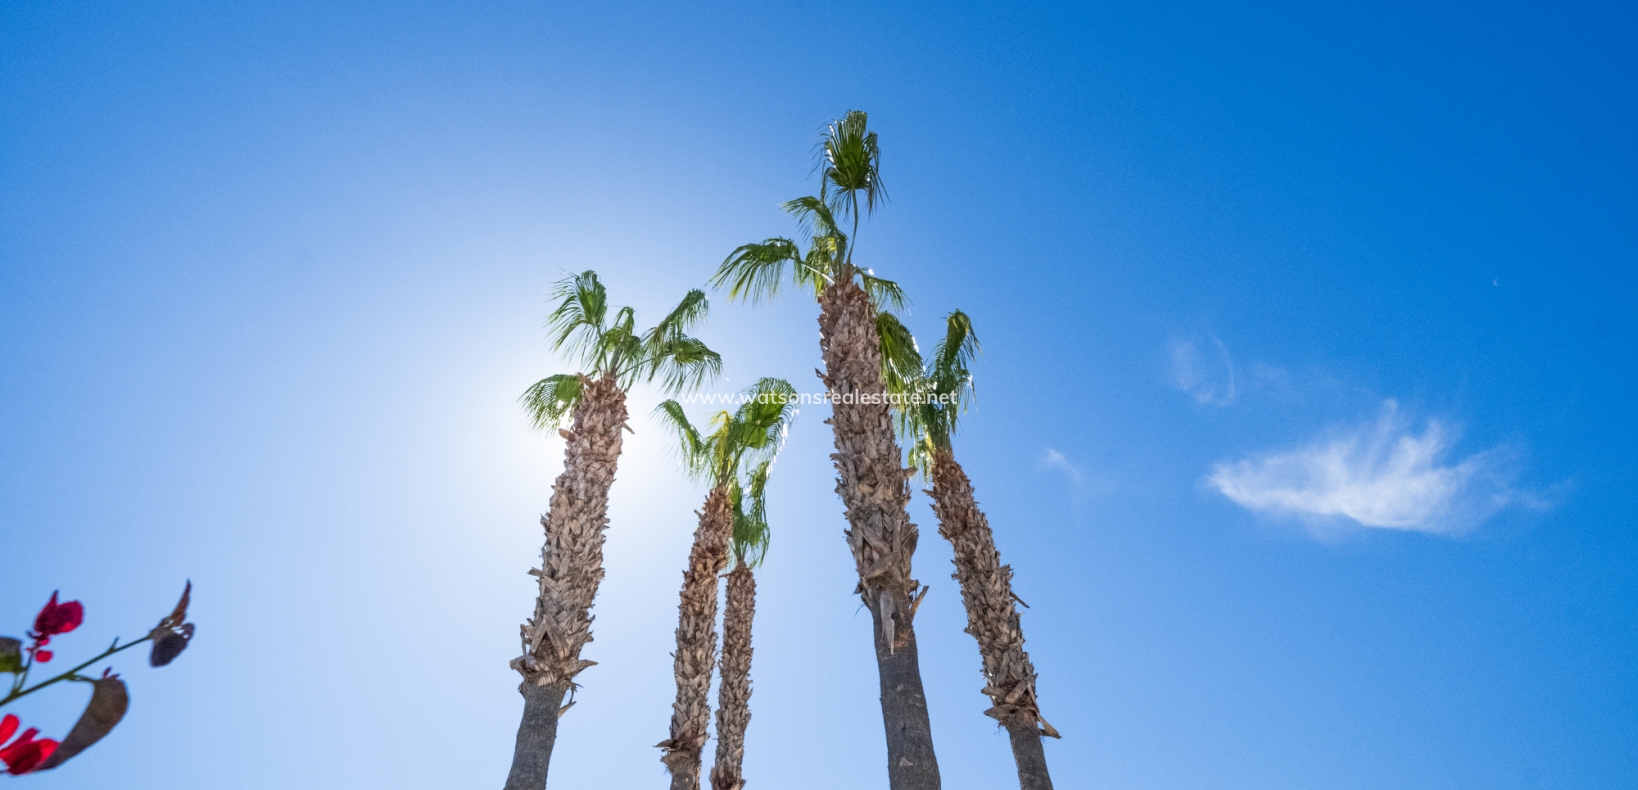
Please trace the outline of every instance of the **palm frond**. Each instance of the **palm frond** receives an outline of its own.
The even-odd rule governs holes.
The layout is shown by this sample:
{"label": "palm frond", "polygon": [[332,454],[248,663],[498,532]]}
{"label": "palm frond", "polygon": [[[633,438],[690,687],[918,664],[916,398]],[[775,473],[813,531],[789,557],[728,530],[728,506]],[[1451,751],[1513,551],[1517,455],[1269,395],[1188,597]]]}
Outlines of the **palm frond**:
{"label": "palm frond", "polygon": [[906,309],[909,304],[908,299],[901,287],[894,281],[876,277],[868,270],[862,270],[860,274],[863,288],[871,298],[873,304],[878,311],[892,310],[899,311]]}
{"label": "palm frond", "polygon": [[623,306],[617,312],[609,327],[605,329],[599,339],[594,363],[598,374],[612,372],[618,376],[621,388],[629,388],[641,373],[646,359],[642,338],[637,334],[635,310]]}
{"label": "palm frond", "polygon": [[919,404],[914,420],[929,448],[948,447],[960,416],[970,405],[974,395],[970,365],[980,347],[969,317],[959,309],[947,315],[945,337],[941,340],[923,375],[923,385],[929,398]]}
{"label": "palm frond", "polygon": [[729,438],[735,455],[748,457],[756,461],[771,461],[778,453],[798,412],[799,397],[794,387],[783,379],[762,378],[741,393],[743,402],[733,417],[733,433]]}
{"label": "palm frond", "polygon": [[681,405],[676,400],[666,400],[656,407],[655,414],[677,439],[677,448],[680,461],[691,477],[698,478],[705,478],[710,471],[711,454],[709,444],[694,425],[689,421]]}
{"label": "palm frond", "polygon": [[733,481],[730,491],[734,507],[733,552],[739,562],[752,567],[759,565],[765,558],[771,536],[766,510],[766,484],[771,471],[771,462],[765,460],[751,470],[743,486],[737,478]]}
{"label": "palm frond", "polygon": [[645,335],[645,339],[651,342],[669,340],[684,336],[703,323],[709,312],[709,303],[704,290],[694,289],[689,291],[677,306]]}
{"label": "palm frond", "polygon": [[969,378],[970,365],[981,348],[968,316],[959,309],[951,312],[946,319],[946,334],[936,347],[931,371],[934,377],[955,379]]}
{"label": "palm frond", "polygon": [[[726,258],[710,281],[713,286],[727,289],[730,300],[742,299],[754,303],[773,298],[789,275],[786,268],[789,264],[802,265],[802,256],[795,242],[784,238],[770,238],[760,243],[746,244],[736,249]],[[800,274],[795,279],[802,281]]]}
{"label": "palm frond", "polygon": [[663,390],[669,393],[692,391],[721,374],[722,357],[695,337],[683,336],[647,350],[644,362],[647,380],[660,379]]}
{"label": "palm frond", "polygon": [[838,235],[815,237],[810,245],[809,250],[795,273],[797,282],[812,292],[816,299],[823,294],[826,288],[838,279],[846,251],[846,236]]}
{"label": "palm frond", "polygon": [[932,444],[925,436],[915,441],[906,444],[909,466],[915,469],[923,479],[929,479],[932,473]]}
{"label": "palm frond", "polygon": [[691,391],[721,372],[721,360],[719,355],[686,333],[702,322],[708,313],[709,304],[704,292],[697,289],[690,291],[673,311],[644,335],[642,340],[644,373],[650,381],[659,377],[666,392]]}
{"label": "palm frond", "polygon": [[[885,201],[887,195],[880,176],[880,150],[876,134],[867,129],[867,112],[853,110],[827,127],[819,146],[818,169],[822,170],[822,197],[827,197],[834,210],[844,209],[852,215],[856,225],[860,212],[860,199],[862,194],[866,214],[873,213],[878,201]],[[826,194],[833,189],[834,197]]]}
{"label": "palm frond", "polygon": [[911,393],[921,374],[923,362],[913,334],[903,325],[895,314],[884,311],[877,313],[876,320],[883,379],[890,393]]}
{"label": "palm frond", "polygon": [[583,390],[583,379],[579,375],[559,374],[543,379],[530,387],[519,399],[529,417],[534,428],[544,430],[560,427],[568,422],[581,401]]}
{"label": "palm frond", "polygon": [[796,219],[801,227],[805,236],[809,238],[833,236],[843,236],[836,223],[831,208],[819,197],[807,196],[788,201],[781,207]]}
{"label": "palm frond", "polygon": [[606,290],[594,271],[588,270],[579,274],[572,275],[555,283],[551,293],[558,306],[548,315],[546,324],[554,351],[568,347],[573,355],[588,361],[596,356],[599,339],[603,333],[608,304]]}

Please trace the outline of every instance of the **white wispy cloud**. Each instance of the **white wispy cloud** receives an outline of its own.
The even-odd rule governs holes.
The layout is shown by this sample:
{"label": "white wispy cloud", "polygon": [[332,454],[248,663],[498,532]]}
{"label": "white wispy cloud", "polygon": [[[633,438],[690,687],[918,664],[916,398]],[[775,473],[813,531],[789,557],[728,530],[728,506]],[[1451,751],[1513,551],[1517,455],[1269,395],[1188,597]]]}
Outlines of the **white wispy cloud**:
{"label": "white wispy cloud", "polygon": [[1173,340],[1171,347],[1172,377],[1176,386],[1202,404],[1225,406],[1235,399],[1237,392],[1234,363],[1225,344],[1214,335],[1208,335],[1205,343],[1194,340]]}
{"label": "white wispy cloud", "polygon": [[1042,468],[1055,468],[1064,472],[1072,484],[1078,486],[1083,483],[1084,477],[1082,473],[1076,466],[1069,462],[1063,454],[1054,448],[1048,447],[1041,462]]}
{"label": "white wispy cloud", "polygon": [[1364,527],[1442,533],[1460,533],[1521,498],[1510,488],[1506,447],[1481,452],[1453,462],[1447,461],[1453,441],[1452,432],[1439,422],[1430,420],[1419,435],[1414,434],[1390,399],[1375,423],[1336,434],[1304,447],[1216,465],[1207,479],[1208,484],[1236,503],[1254,511],[1301,518],[1317,531],[1333,530],[1344,518]]}

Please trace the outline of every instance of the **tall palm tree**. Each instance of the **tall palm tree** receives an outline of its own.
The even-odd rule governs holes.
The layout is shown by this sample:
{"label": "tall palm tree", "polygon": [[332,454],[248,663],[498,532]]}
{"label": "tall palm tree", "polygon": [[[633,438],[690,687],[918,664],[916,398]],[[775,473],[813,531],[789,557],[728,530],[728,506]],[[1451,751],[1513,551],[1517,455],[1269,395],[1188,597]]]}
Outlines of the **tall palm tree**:
{"label": "tall palm tree", "polygon": [[745,783],[742,774],[745,735],[751,715],[749,705],[751,690],[749,673],[752,659],[752,626],[755,610],[756,583],[753,569],[760,564],[768,548],[770,532],[766,516],[765,491],[772,461],[763,461],[750,471],[746,486],[735,485],[730,495],[734,505],[732,549],[734,567],[727,576],[723,626],[723,645],[719,663],[720,678],[717,720],[717,745],[715,761],[710,775],[712,790],[741,790]]}
{"label": "tall palm tree", "polygon": [[677,435],[684,465],[690,474],[712,485],[701,512],[680,596],[674,672],[678,688],[668,738],[657,745],[670,772],[672,790],[698,790],[701,771],[701,757],[710,717],[709,690],[716,653],[717,577],[726,567],[735,526],[734,493],[742,463],[765,467],[777,453],[797,409],[798,397],[793,387],[781,379],[764,378],[742,393],[742,404],[734,413],[718,412],[704,433],[689,422],[680,403],[666,400],[655,411]]}
{"label": "tall palm tree", "polygon": [[553,295],[557,306],[547,320],[554,350],[566,351],[582,372],[549,376],[529,388],[521,399],[537,428],[557,428],[566,441],[564,469],[554,484],[549,511],[541,520],[545,533],[541,568],[529,571],[540,581],[533,616],[521,628],[522,654],[509,664],[523,677],[520,687],[525,703],[505,790],[540,790],[544,788],[564,697],[575,687],[575,675],[597,662],[581,660],[581,650],[592,638],[590,609],[603,575],[602,556],[608,499],[627,422],[626,391],[639,380],[660,380],[669,393],[695,388],[720,372],[720,357],[688,333],[703,320],[709,307],[703,291],[691,290],[671,313],[647,332],[638,333],[635,312],[627,306],[611,310],[605,288],[593,271],[586,271],[557,282]]}
{"label": "tall palm tree", "polygon": [[[955,459],[951,442],[959,416],[970,402],[973,390],[969,366],[979,346],[968,316],[957,309],[946,318],[946,333],[919,376],[888,375],[895,391],[908,395],[896,415],[913,463],[931,483],[933,506],[940,532],[954,547],[955,578],[959,583],[968,617],[967,631],[978,641],[986,685],[983,691],[993,703],[986,712],[1008,730],[1022,790],[1052,790],[1040,737],[1059,737],[1057,731],[1041,717],[1036,698],[1036,674],[1024,645],[1016,597],[1011,588],[1012,568],[1001,564],[991,528],[978,506],[970,480]],[[898,360],[898,370],[910,370],[914,344],[896,320],[883,321],[884,355]]]}
{"label": "tall palm tree", "polygon": [[880,153],[876,133],[868,131],[866,113],[854,111],[827,127],[819,147],[820,195],[788,201],[784,208],[798,220],[810,241],[806,253],[790,238],[772,238],[736,249],[724,262],[711,282],[727,289],[731,299],[758,301],[773,297],[787,281],[813,294],[820,305],[820,346],[826,368],[821,375],[831,397],[838,487],[850,528],[845,532],[860,578],[856,589],[872,616],[892,790],[938,790],[940,783],[912,621],[925,589],[912,576],[911,564],[918,534],[907,513],[909,470],[903,467],[900,447],[894,434],[881,367],[877,321],[878,308],[903,307],[904,297],[898,286],[854,264],[849,234],[841,231],[836,218],[851,219],[855,236],[861,213],[870,213],[886,196],[879,173]]}

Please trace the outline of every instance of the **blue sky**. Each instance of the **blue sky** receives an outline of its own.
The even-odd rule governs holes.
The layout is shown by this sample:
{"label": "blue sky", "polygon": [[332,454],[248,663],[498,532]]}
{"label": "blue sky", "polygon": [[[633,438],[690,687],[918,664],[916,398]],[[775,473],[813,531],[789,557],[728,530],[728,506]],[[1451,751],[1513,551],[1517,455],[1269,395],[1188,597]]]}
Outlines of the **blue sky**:
{"label": "blue sky", "polygon": [[[809,153],[819,125],[853,107],[871,111],[891,200],[858,235],[858,256],[915,300],[906,322],[929,343],[947,310],[967,310],[983,343],[976,404],[956,443],[1016,576],[1045,716],[1066,735],[1046,748],[1060,788],[1612,788],[1638,783],[1638,537],[1634,536],[1638,381],[1635,14],[1630,4],[1134,4],[1101,6],[492,4],[247,2],[230,4],[10,3],[0,13],[0,634],[20,632],[54,588],[87,604],[87,625],[58,643],[65,659],[152,626],[191,577],[199,639],[170,669],[121,660],[135,703],[116,733],[58,773],[26,780],[42,788],[486,787],[501,783],[519,708],[511,659],[562,441],[530,432],[514,400],[529,383],[561,369],[541,331],[547,287],[566,270],[598,269],[616,300],[652,320],[741,243],[795,231],[777,203],[813,191]],[[874,670],[817,406],[800,415],[771,487],[774,542],[762,579],[747,777],[755,788],[885,787]],[[612,509],[605,582],[579,704],[564,718],[553,787],[661,785],[677,588],[698,502],[647,415],[660,394],[640,388]],[[918,494],[921,656],[947,788],[988,788],[1014,781],[1005,737],[991,723],[943,540]],[[717,299],[703,337],[725,354],[728,392],[768,374],[817,390],[816,307],[795,297],[754,309]],[[52,734],[66,731],[81,701],[71,690],[14,709]]]}

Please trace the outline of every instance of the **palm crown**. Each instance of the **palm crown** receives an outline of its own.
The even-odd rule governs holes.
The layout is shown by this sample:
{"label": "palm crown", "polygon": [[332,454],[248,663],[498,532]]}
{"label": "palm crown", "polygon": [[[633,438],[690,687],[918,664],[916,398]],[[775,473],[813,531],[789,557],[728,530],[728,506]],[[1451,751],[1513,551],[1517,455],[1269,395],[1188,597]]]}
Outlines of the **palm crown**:
{"label": "palm crown", "polygon": [[541,380],[529,388],[520,399],[536,427],[547,428],[562,424],[578,406],[588,377],[613,376],[623,390],[640,380],[661,380],[667,393],[693,389],[721,372],[721,356],[687,333],[702,322],[709,309],[704,291],[692,289],[664,319],[646,332],[638,333],[635,312],[631,307],[615,307],[611,316],[606,290],[594,271],[587,271],[564,278],[555,285],[552,295],[557,306],[546,320],[554,350],[566,350],[583,371],[577,374],[557,374]]}
{"label": "palm crown", "polygon": [[[711,281],[714,286],[727,288],[731,299],[743,299],[754,302],[774,297],[784,283],[790,282],[818,297],[826,288],[857,276],[879,309],[904,307],[905,296],[897,284],[853,265],[850,236],[856,235],[861,214],[873,213],[878,202],[887,198],[879,173],[880,153],[875,132],[868,131],[866,112],[850,111],[844,118],[829,125],[819,145],[815,170],[821,173],[820,195],[803,197],[786,202],[782,208],[796,219],[809,244],[806,253],[792,239],[777,237],[739,247],[730,254]],[[838,216],[852,220],[851,234],[839,230]]]}
{"label": "palm crown", "polygon": [[707,432],[702,432],[689,421],[681,405],[675,400],[664,401],[655,409],[658,416],[677,436],[683,465],[690,475],[716,486],[730,484],[746,461],[754,465],[773,461],[797,412],[798,396],[794,388],[783,379],[763,378],[742,392],[743,404],[734,412],[721,411],[711,418]]}
{"label": "palm crown", "polygon": [[[768,535],[764,495],[771,466],[796,415],[798,398],[795,388],[783,379],[763,378],[741,393],[744,403],[733,413],[722,411],[713,416],[705,433],[689,421],[680,403],[674,400],[663,401],[655,411],[676,435],[683,466],[693,476],[716,486],[727,485],[734,510],[733,538],[735,558],[754,567],[766,551]],[[739,480],[742,466],[746,471],[744,484]]]}
{"label": "palm crown", "polygon": [[970,319],[959,309],[946,316],[946,333],[936,347],[931,358],[923,362],[908,331],[889,313],[879,314],[878,321],[884,379],[890,392],[900,396],[895,415],[898,429],[909,450],[910,462],[926,475],[934,449],[948,449],[960,415],[969,407],[974,395],[970,366],[980,347]]}

